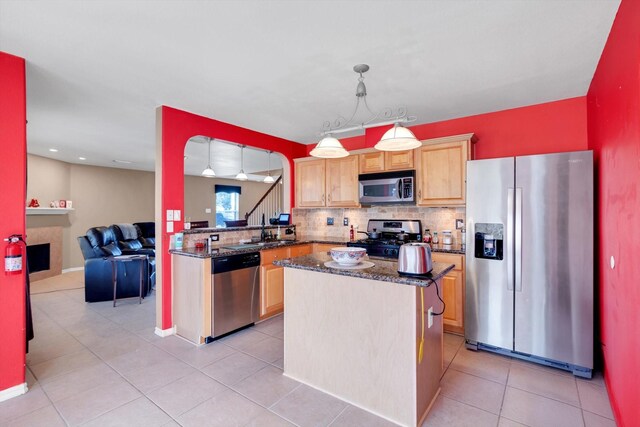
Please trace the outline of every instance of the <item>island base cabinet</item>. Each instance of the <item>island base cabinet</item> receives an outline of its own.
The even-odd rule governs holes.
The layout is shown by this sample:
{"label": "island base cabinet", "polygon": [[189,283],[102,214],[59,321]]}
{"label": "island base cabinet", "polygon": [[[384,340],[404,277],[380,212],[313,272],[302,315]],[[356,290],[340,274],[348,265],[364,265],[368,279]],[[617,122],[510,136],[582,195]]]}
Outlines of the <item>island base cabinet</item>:
{"label": "island base cabinet", "polygon": [[[434,317],[432,327],[428,327],[427,311],[431,307],[437,309],[441,304],[437,298],[434,286],[423,288],[368,279],[329,274],[285,267],[284,277],[286,310],[284,316],[285,332],[284,355],[284,375],[345,400],[356,406],[404,426],[416,426],[424,420],[439,391],[443,363],[442,344],[443,336],[441,316]],[[422,361],[417,355],[422,340],[424,349]]]}
{"label": "island base cabinet", "polygon": [[173,311],[173,319],[176,330],[176,334],[197,345],[204,344],[207,337],[211,336],[212,299],[211,258],[202,259],[178,255],[172,255]]}

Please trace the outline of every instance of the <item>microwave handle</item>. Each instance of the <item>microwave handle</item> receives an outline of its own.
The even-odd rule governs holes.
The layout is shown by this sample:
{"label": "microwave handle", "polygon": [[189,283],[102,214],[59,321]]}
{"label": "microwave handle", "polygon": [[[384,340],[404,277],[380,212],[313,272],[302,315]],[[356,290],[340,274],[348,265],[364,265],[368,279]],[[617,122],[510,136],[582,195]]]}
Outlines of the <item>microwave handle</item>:
{"label": "microwave handle", "polygon": [[402,199],[403,197],[402,179],[401,177],[397,182],[399,199]]}

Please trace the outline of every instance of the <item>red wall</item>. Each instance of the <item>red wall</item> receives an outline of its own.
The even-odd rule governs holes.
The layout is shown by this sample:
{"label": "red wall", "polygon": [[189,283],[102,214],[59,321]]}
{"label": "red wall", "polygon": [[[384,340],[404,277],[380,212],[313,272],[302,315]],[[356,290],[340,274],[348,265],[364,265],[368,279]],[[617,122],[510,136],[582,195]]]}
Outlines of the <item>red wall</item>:
{"label": "red wall", "polygon": [[[595,151],[597,184],[599,252],[597,256],[600,287],[601,338],[605,367],[605,378],[616,419],[620,426],[636,426],[640,421],[640,393],[637,380],[640,366],[640,262],[637,257],[640,252],[640,24],[640,3],[636,0],[623,0],[620,7],[587,95],[589,147]],[[611,256],[615,256],[615,269],[609,266]]]}
{"label": "red wall", "polygon": [[[162,120],[162,189],[161,212],[171,209],[184,211],[184,162],[183,158],[185,145],[191,137],[201,135],[280,153],[288,159],[291,171],[291,178],[289,184],[292,197],[291,201],[293,207],[294,169],[293,158],[305,156],[305,146],[297,143],[187,112],[164,106],[161,108]],[[165,220],[162,224],[162,234],[164,245],[160,250],[163,261],[162,274],[162,329],[168,329],[173,326],[171,308],[171,268],[170,255],[167,250],[170,233],[167,233]],[[180,231],[183,227],[178,227],[176,231]]]}
{"label": "red wall", "polygon": [[[477,159],[581,150],[587,150],[586,97],[580,97],[500,111],[409,127],[419,140],[469,133],[474,133],[479,140],[475,146]],[[341,141],[347,150],[373,147],[388,127],[368,129],[365,136],[342,139]],[[309,145],[306,152],[309,152],[315,145]]]}
{"label": "red wall", "polygon": [[[0,224],[0,238],[4,239],[12,234],[25,234],[26,166],[26,104],[25,63],[23,59],[0,52],[0,159],[2,159],[0,186],[0,210],[2,217]],[[24,383],[25,379],[25,278],[24,274],[8,276],[0,271],[0,328],[2,341],[0,345],[0,391]],[[1,241],[2,255],[8,243]]]}

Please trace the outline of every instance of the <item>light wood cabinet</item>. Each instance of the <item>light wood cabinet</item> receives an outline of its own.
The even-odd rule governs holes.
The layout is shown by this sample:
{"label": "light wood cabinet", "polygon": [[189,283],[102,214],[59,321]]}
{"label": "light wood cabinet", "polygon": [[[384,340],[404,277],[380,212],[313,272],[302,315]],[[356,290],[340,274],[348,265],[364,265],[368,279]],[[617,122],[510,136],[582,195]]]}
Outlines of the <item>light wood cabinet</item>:
{"label": "light wood cabinet", "polygon": [[435,141],[424,145],[416,150],[418,161],[417,173],[418,183],[418,193],[417,205],[422,206],[464,206],[466,201],[466,161],[472,159],[472,138],[452,142],[449,137],[449,142]]}
{"label": "light wood cabinet", "polygon": [[326,159],[326,185],[327,201],[326,206],[331,207],[356,207],[360,206],[359,202],[358,179],[358,156],[349,156],[344,158],[332,159]]}
{"label": "light wood cabinet", "polygon": [[344,158],[334,159],[295,159],[295,177],[296,207],[300,208],[327,207],[359,207],[358,180],[358,156],[349,156]]}
{"label": "light wood cabinet", "polygon": [[325,206],[325,181],[326,163],[324,159],[304,160],[295,163],[295,175],[296,207],[321,207]]}
{"label": "light wood cabinet", "polygon": [[382,172],[385,170],[385,152],[377,151],[373,152],[361,154],[359,156],[360,174]]}
{"label": "light wood cabinet", "polygon": [[260,318],[263,319],[282,312],[284,308],[284,267],[272,265],[273,261],[289,257],[289,248],[278,248],[269,250],[261,251],[260,284]]}
{"label": "light wood cabinet", "polygon": [[454,269],[445,275],[442,280],[441,296],[445,303],[445,311],[443,315],[443,325],[445,331],[460,334],[464,334],[464,316],[465,282],[464,255],[450,254],[434,252],[432,255],[432,261],[448,264],[454,264]]}
{"label": "light wood cabinet", "polygon": [[409,150],[407,151],[385,152],[385,171],[403,170],[412,169],[414,168],[414,150]]}
{"label": "light wood cabinet", "polygon": [[313,253],[322,252],[328,252],[331,248],[336,247],[342,246],[346,246],[347,245],[334,244],[318,243],[314,243],[313,246]]}
{"label": "light wood cabinet", "polygon": [[414,169],[414,150],[407,150],[409,151],[386,152],[378,151],[359,154],[359,159],[360,173],[362,174],[389,171]]}
{"label": "light wood cabinet", "polygon": [[306,244],[302,245],[296,245],[292,246],[288,249],[290,249],[289,257],[292,258],[298,257],[310,254],[313,252],[313,245],[311,244]]}

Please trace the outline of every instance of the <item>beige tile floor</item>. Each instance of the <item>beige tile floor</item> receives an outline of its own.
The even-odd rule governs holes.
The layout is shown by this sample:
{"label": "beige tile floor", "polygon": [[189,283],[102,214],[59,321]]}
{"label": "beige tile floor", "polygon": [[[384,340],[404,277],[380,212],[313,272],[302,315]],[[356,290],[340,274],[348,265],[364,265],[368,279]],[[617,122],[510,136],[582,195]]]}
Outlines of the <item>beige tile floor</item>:
{"label": "beige tile floor", "polygon": [[[29,393],[0,403],[0,426],[262,426],[389,426],[393,424],[347,403],[283,376],[283,319],[279,316],[199,349],[175,336],[162,339],[154,335],[155,299],[153,294],[138,305],[136,299],[122,300],[115,309],[109,302],[86,304],[82,289],[60,291],[32,296],[36,337],[27,358]],[[470,352],[463,347],[461,337],[445,334],[445,371],[442,381],[442,390],[424,426],[615,426],[602,377],[599,373],[592,381],[576,379],[570,374],[483,352]]]}

